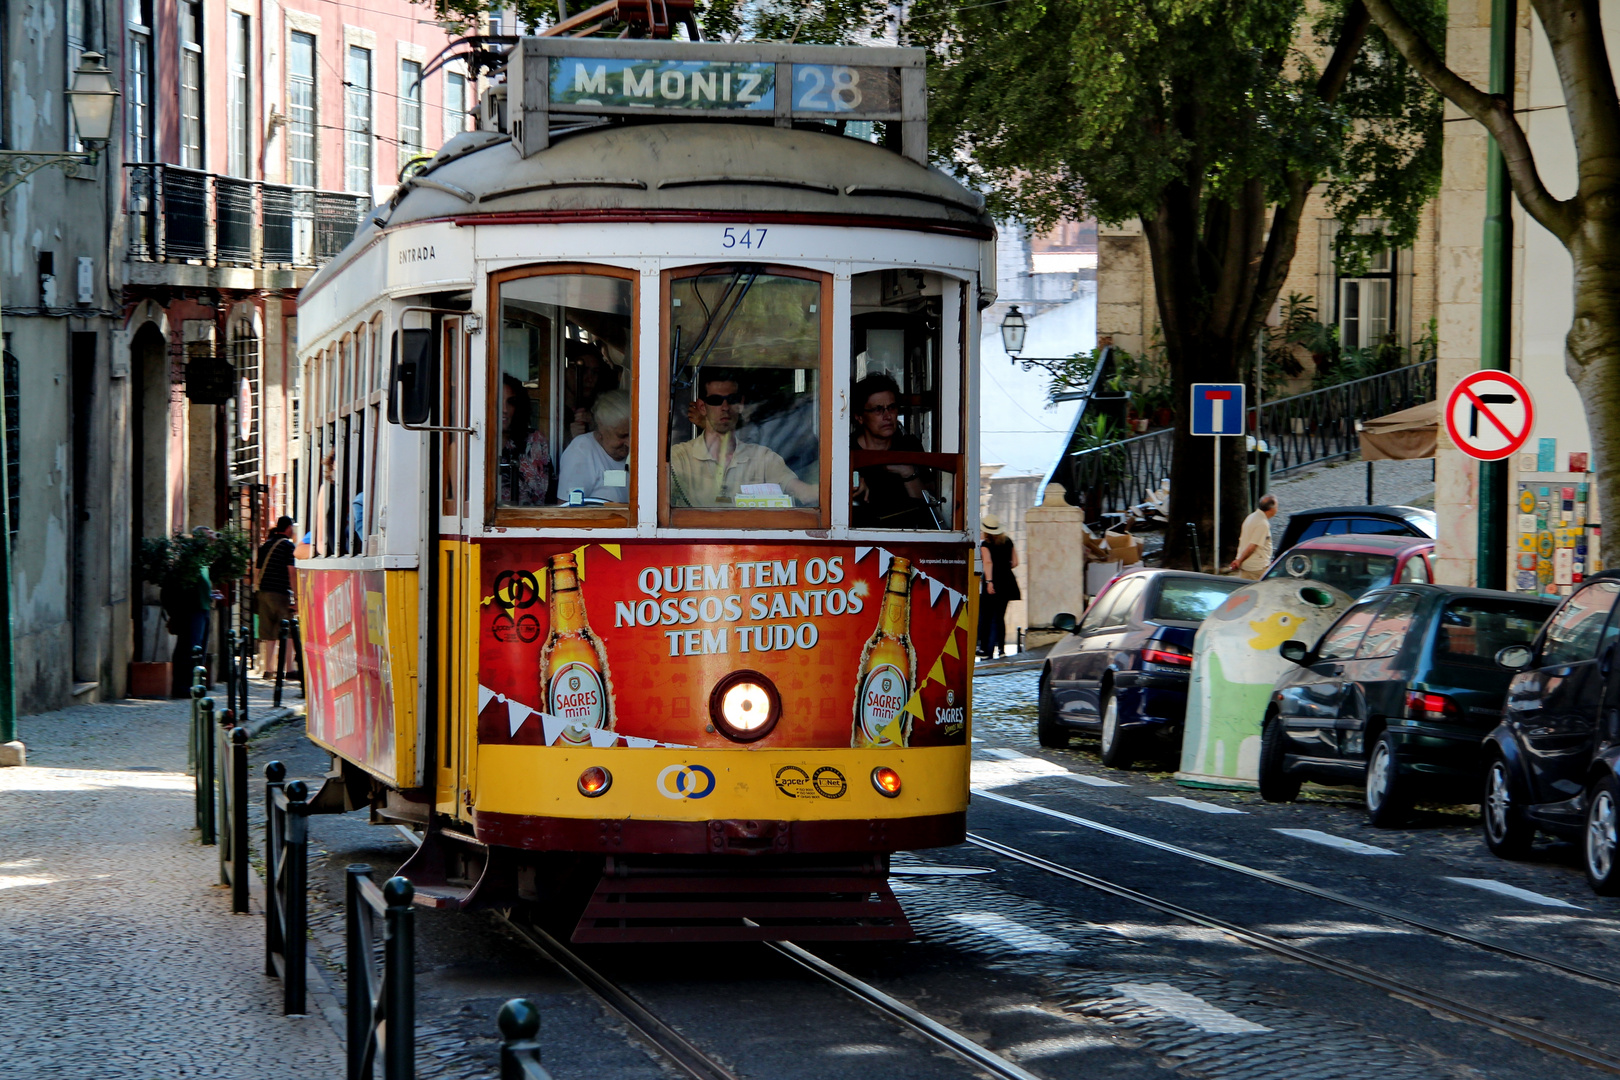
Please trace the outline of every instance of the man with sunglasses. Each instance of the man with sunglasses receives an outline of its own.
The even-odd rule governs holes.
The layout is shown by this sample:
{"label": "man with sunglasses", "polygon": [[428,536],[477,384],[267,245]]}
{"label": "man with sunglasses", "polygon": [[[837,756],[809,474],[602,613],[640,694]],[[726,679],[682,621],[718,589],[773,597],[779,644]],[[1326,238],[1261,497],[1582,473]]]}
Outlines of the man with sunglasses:
{"label": "man with sunglasses", "polygon": [[698,402],[702,410],[701,429],[696,438],[670,448],[671,489],[669,498],[673,506],[710,507],[731,506],[745,485],[774,484],[801,505],[818,505],[819,487],[800,480],[775,451],[756,443],[741,441],[736,435],[744,400],[735,374],[717,370],[702,373]]}

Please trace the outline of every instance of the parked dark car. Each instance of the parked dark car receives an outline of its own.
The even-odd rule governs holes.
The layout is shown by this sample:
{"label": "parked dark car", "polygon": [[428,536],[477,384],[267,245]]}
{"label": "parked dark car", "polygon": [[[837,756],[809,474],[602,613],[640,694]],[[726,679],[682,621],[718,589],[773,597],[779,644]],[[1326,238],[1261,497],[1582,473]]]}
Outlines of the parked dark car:
{"label": "parked dark car", "polygon": [[1329,507],[1292,512],[1277,548],[1284,551],[1305,540],[1321,536],[1354,535],[1405,535],[1435,539],[1437,535],[1436,516],[1432,510],[1400,505],[1369,505]]}
{"label": "parked dark car", "polygon": [[1620,673],[1616,671],[1620,618],[1615,611],[1620,593],[1620,571],[1603,571],[1584,582],[1562,602],[1538,638],[1526,648],[1504,650],[1497,658],[1504,667],[1516,670],[1506,696],[1501,721],[1487,739],[1482,812],[1484,839],[1493,852],[1508,859],[1525,856],[1537,830],[1579,843],[1588,880],[1599,895],[1620,895],[1620,855],[1617,851],[1617,817],[1620,811]]}
{"label": "parked dark car", "polygon": [[1119,576],[1095,599],[1077,625],[1071,613],[1055,615],[1052,625],[1072,632],[1051,648],[1041,674],[1039,688],[1038,735],[1042,746],[1065,747],[1075,729],[1100,733],[1103,762],[1112,767],[1126,767],[1156,738],[1179,745],[1195,635],[1202,620],[1245,581],[1190,572],[1154,569]]}
{"label": "parked dark car", "polygon": [[1262,575],[1262,579],[1287,578],[1318,581],[1331,585],[1356,599],[1370,590],[1392,584],[1433,582],[1433,574],[1429,561],[1434,548],[1434,540],[1409,536],[1339,535],[1309,539],[1284,552]]}
{"label": "parked dark car", "polygon": [[1303,781],[1362,786],[1371,823],[1384,828],[1399,824],[1415,801],[1471,799],[1480,774],[1482,740],[1499,721],[1512,674],[1495,661],[1501,649],[1531,643],[1556,606],[1552,600],[1491,590],[1416,584],[1374,590],[1346,610],[1313,647],[1294,640],[1281,645],[1281,654],[1298,666],[1277,681],[1262,728],[1259,774],[1260,794],[1270,802],[1296,799]]}

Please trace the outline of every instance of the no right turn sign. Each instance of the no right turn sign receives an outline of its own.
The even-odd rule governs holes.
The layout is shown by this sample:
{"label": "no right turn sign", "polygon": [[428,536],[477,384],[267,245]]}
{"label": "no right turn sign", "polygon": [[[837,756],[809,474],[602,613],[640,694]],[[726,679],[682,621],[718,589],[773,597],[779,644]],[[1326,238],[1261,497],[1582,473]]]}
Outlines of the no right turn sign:
{"label": "no right turn sign", "polygon": [[1469,374],[1456,384],[1447,399],[1444,414],[1447,431],[1454,445],[1464,453],[1479,460],[1492,461],[1503,459],[1515,452],[1527,441],[1533,426],[1534,410],[1532,398],[1521,382],[1505,371],[1483,370]]}

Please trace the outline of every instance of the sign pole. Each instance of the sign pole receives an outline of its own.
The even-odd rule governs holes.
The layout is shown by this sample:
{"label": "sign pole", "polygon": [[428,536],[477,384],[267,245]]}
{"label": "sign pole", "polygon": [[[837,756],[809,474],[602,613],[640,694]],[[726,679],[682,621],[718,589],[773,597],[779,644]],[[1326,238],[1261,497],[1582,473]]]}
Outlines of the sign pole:
{"label": "sign pole", "polygon": [[1214,440],[1215,453],[1214,458],[1214,496],[1212,558],[1212,569],[1218,574],[1220,567],[1220,555],[1224,552],[1220,547],[1221,496],[1221,436],[1215,435]]}

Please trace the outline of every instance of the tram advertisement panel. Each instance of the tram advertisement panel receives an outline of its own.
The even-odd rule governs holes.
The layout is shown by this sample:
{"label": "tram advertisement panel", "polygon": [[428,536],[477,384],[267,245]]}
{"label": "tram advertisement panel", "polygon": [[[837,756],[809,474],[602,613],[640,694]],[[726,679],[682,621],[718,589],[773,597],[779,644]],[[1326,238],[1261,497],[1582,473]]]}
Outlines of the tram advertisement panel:
{"label": "tram advertisement panel", "polygon": [[[967,600],[968,552],[943,546],[589,544],[574,548],[555,541],[495,541],[482,546],[479,627],[479,738],[482,743],[548,745],[816,748],[959,745],[966,741],[967,664],[973,645]],[[728,692],[745,738],[717,731],[715,712]]]}
{"label": "tram advertisement panel", "polygon": [[308,731],[314,739],[383,776],[394,776],[395,766],[390,673],[387,643],[384,571],[300,571],[297,578],[300,589],[300,616],[308,684]]}

